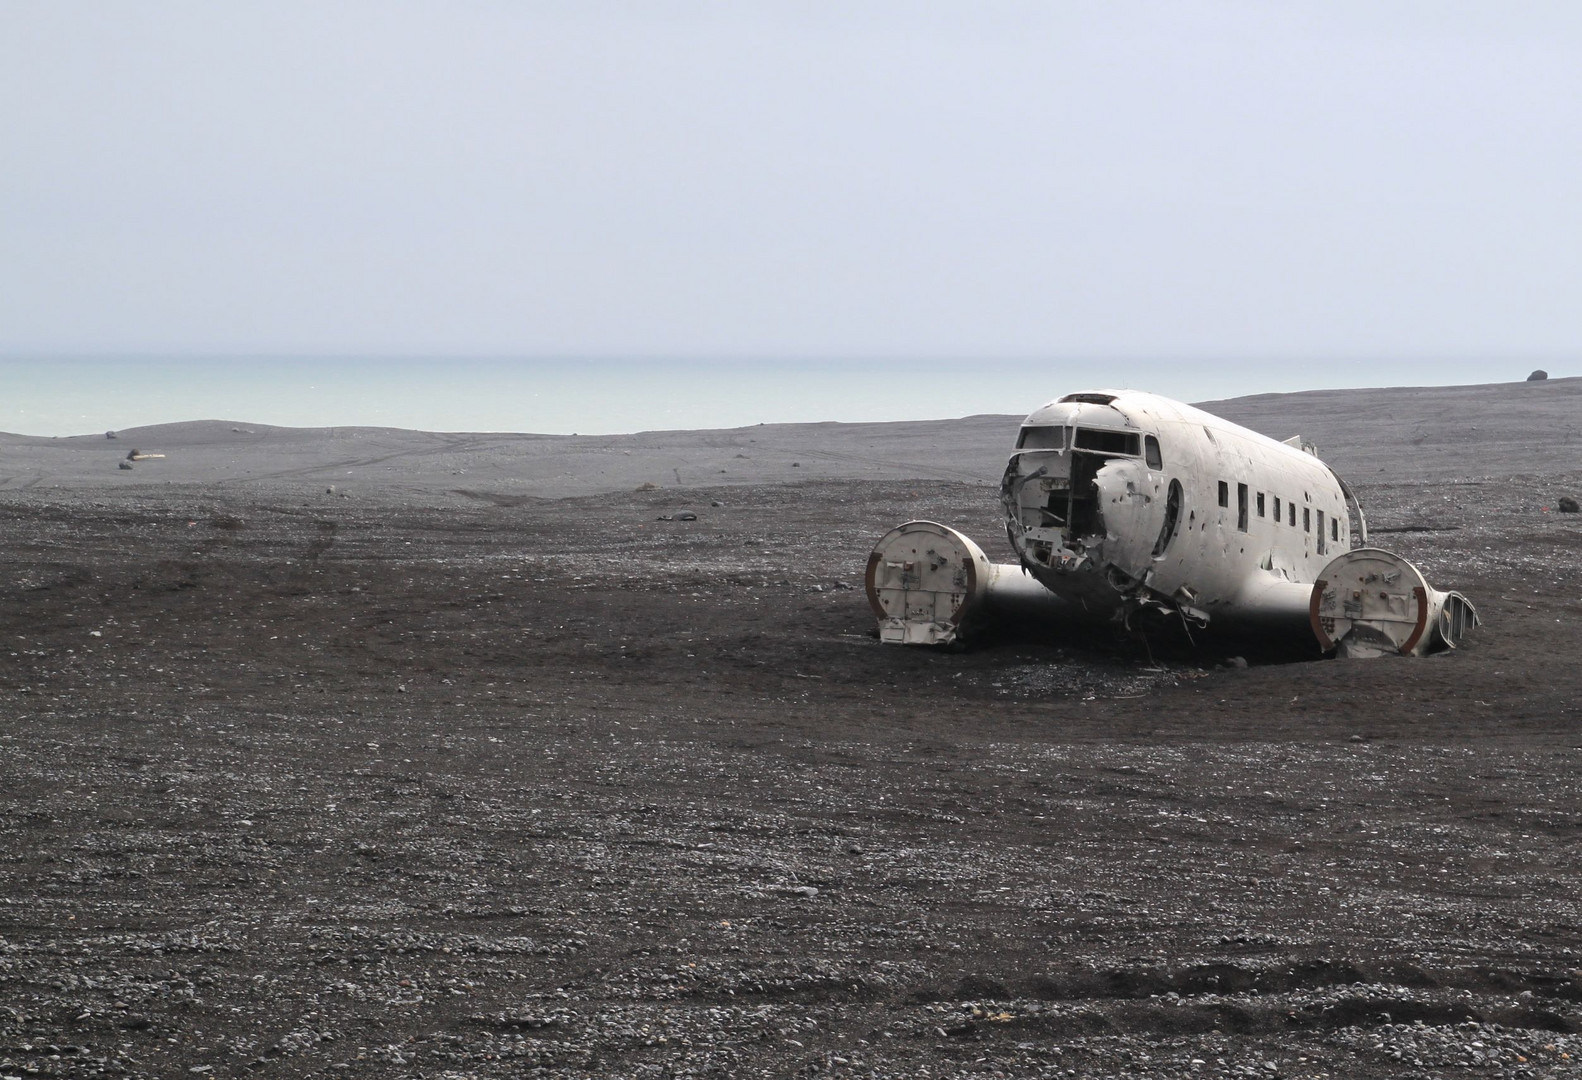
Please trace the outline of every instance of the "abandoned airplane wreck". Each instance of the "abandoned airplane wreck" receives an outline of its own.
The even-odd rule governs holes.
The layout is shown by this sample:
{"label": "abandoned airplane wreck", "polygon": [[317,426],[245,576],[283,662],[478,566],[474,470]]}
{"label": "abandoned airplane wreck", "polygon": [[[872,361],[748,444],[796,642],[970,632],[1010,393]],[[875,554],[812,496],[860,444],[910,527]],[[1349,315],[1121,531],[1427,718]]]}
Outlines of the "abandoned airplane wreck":
{"label": "abandoned airplane wreck", "polygon": [[1007,534],[1018,564],[994,564],[968,536],[935,522],[911,521],[884,535],[870,555],[865,582],[883,642],[947,645],[1007,617],[1108,622],[1142,634],[1174,625],[1193,632],[1280,635],[1341,656],[1417,655],[1455,647],[1478,620],[1472,604],[1458,593],[1433,590],[1409,560],[1368,545],[1366,518],[1353,492],[1302,437],[1280,442],[1170,398],[1127,389],[1071,393],[1032,412],[1022,424],[1000,487]]}

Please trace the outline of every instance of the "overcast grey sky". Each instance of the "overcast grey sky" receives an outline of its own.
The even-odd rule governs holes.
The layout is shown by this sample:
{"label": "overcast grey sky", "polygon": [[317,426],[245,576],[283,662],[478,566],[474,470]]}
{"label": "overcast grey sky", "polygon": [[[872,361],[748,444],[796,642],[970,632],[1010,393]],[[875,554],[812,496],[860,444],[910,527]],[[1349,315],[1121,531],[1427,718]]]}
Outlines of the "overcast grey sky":
{"label": "overcast grey sky", "polygon": [[1582,4],[1413,2],[891,3],[340,2],[0,2],[0,350],[710,356],[1441,356],[1572,357],[1582,341]]}

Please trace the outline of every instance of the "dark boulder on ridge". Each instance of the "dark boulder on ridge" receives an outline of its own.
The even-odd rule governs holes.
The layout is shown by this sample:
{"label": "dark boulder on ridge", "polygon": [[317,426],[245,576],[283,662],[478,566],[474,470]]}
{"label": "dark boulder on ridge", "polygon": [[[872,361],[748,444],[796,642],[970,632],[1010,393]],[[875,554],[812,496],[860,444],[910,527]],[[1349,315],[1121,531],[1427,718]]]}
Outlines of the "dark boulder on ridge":
{"label": "dark boulder on ridge", "polygon": [[1546,370],[1540,369],[1536,369],[1528,376],[1526,381],[1543,381],[1548,379],[1548,374]]}

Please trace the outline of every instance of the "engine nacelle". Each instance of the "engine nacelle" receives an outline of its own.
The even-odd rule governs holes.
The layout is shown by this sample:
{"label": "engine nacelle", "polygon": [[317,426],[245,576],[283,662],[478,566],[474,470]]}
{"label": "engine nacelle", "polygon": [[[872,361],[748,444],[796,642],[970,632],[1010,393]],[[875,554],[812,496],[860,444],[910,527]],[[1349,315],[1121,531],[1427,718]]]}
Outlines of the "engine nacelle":
{"label": "engine nacelle", "polygon": [[906,644],[943,645],[956,642],[989,617],[1059,618],[1067,605],[1024,572],[1017,565],[993,564],[974,541],[958,531],[931,521],[911,521],[897,527],[881,538],[870,555],[866,575],[866,592],[878,621],[881,641]]}
{"label": "engine nacelle", "polygon": [[1399,555],[1377,548],[1358,548],[1345,553],[1328,563],[1311,589],[1310,622],[1322,649],[1350,657],[1368,657],[1394,653],[1416,655],[1453,648],[1479,621],[1474,607],[1461,593],[1433,590],[1414,565]]}

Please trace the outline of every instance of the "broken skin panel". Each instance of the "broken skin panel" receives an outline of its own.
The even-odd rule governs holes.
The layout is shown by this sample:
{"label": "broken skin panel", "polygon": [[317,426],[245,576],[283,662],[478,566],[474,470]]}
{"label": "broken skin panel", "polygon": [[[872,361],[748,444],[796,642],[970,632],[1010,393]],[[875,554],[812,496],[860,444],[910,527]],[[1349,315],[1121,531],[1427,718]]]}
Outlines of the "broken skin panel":
{"label": "broken skin panel", "polygon": [[1102,562],[1134,582],[1141,582],[1152,570],[1152,551],[1162,509],[1163,485],[1162,480],[1149,472],[1142,462],[1127,457],[1109,460],[1098,471],[1094,480],[1105,534],[1097,555]]}
{"label": "broken skin panel", "polygon": [[1149,470],[1141,460],[1117,457],[1102,465],[1093,479],[1105,528],[1102,544],[1090,547],[1099,567],[1098,577],[1114,592],[1111,600],[1128,626],[1142,625],[1135,620],[1182,618],[1192,625],[1201,626],[1209,622],[1208,614],[1195,608],[1196,594],[1184,585],[1169,596],[1156,584],[1154,549],[1166,513],[1168,482],[1163,474]]}
{"label": "broken skin panel", "polygon": [[1278,552],[1271,548],[1264,555],[1260,563],[1260,569],[1280,580],[1294,582],[1298,580],[1295,562],[1288,553]]}

